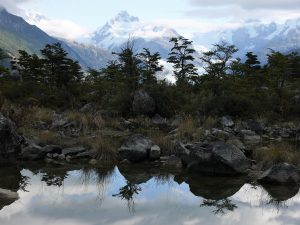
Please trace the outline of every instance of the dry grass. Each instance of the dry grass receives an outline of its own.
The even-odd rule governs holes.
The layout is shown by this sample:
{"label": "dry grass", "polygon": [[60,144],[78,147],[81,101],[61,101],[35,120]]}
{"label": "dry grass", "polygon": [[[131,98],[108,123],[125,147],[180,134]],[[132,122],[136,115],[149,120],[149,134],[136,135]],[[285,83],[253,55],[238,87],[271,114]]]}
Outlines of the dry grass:
{"label": "dry grass", "polygon": [[65,118],[69,121],[73,121],[77,123],[79,127],[85,135],[86,134],[92,130],[98,130],[102,129],[105,125],[105,123],[101,116],[97,116],[90,114],[84,114],[79,112],[73,111],[69,111],[65,113],[64,112]]}
{"label": "dry grass", "polygon": [[158,145],[161,149],[162,153],[162,155],[171,155],[175,153],[174,151],[175,146],[174,142],[162,132],[158,130],[150,130],[147,135],[154,143],[154,144]]}
{"label": "dry grass", "polygon": [[103,162],[108,162],[115,161],[116,159],[117,152],[117,148],[119,145],[119,140],[114,139],[112,138],[104,137],[100,135],[99,135],[92,137],[84,136],[80,137],[78,141],[78,144],[83,145],[83,146],[96,152],[96,155],[97,159]]}
{"label": "dry grass", "polygon": [[257,161],[262,164],[263,167],[269,167],[275,164],[285,162],[300,166],[300,149],[299,149],[294,145],[287,143],[280,143],[276,144],[271,144],[268,148],[264,149],[259,149],[255,151],[254,155]]}
{"label": "dry grass", "polygon": [[37,144],[44,146],[47,145],[59,145],[63,146],[63,140],[61,136],[56,132],[51,131],[47,130],[47,131],[36,130],[31,128],[23,127],[18,129],[18,132],[22,133],[27,136],[26,137],[30,138],[37,139]]}
{"label": "dry grass", "polygon": [[209,117],[206,118],[202,123],[202,128],[205,130],[211,129],[216,127],[218,122],[218,119],[214,117],[209,116]]}
{"label": "dry grass", "polygon": [[187,116],[181,121],[178,127],[178,136],[181,140],[192,141],[199,141],[199,139],[203,136],[204,132],[204,130],[194,118],[190,116]]}

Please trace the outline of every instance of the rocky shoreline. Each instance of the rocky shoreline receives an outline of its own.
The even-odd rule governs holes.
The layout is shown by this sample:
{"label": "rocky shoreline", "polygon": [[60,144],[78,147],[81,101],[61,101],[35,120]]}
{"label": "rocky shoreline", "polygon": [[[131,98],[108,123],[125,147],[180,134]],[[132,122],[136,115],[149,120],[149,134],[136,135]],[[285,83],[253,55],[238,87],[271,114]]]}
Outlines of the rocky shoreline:
{"label": "rocky shoreline", "polygon": [[[176,169],[191,174],[197,174],[213,176],[247,176],[250,180],[270,185],[300,185],[300,173],[297,167],[286,162],[277,163],[264,170],[253,157],[254,151],[266,151],[268,147],[263,144],[271,141],[300,140],[300,127],[273,127],[267,126],[254,120],[244,121],[237,124],[228,116],[220,118],[217,126],[203,131],[197,142],[190,142],[178,137],[178,117],[172,120],[164,118],[156,114],[151,120],[151,125],[157,130],[164,129],[169,131],[166,137],[172,140],[173,146],[172,153],[166,154],[159,145],[148,137],[142,134],[135,133],[135,128],[140,125],[133,119],[127,119],[119,118],[119,135],[123,136],[122,143],[116,151],[116,158],[109,163],[117,165],[131,165],[138,164],[148,161],[160,164],[163,169]],[[54,164],[75,164],[79,161],[94,166],[103,163],[102,156],[97,149],[89,149],[84,146],[65,147],[61,145],[41,145],[33,138],[18,134],[16,124],[0,113],[0,163],[23,161],[43,161]],[[43,121],[37,121],[32,125],[38,130],[54,130],[75,139],[80,137],[80,130],[75,121],[67,120],[62,114],[54,113],[50,125]],[[101,113],[103,117],[111,116],[112,112],[100,112],[93,109],[93,104],[87,104],[80,111],[84,113],[88,112]],[[90,137],[96,139],[98,137]]]}

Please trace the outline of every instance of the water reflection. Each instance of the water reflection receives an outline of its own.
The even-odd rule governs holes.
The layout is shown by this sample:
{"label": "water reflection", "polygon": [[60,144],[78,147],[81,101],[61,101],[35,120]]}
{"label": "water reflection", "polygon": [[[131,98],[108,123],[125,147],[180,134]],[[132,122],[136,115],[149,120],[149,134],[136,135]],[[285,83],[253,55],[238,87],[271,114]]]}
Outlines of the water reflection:
{"label": "water reflection", "polygon": [[233,210],[237,208],[237,205],[231,202],[233,201],[226,198],[225,199],[219,200],[212,200],[204,199],[202,204],[199,206],[204,207],[211,207],[216,208],[213,211],[214,214],[219,214],[224,215],[228,212],[226,211],[235,211]]}
{"label": "water reflection", "polygon": [[138,195],[142,190],[142,189],[138,184],[134,184],[127,181],[127,183],[124,187],[120,188],[120,190],[118,194],[111,195],[115,197],[119,197],[123,200],[125,200],[127,201],[127,205],[129,210],[129,212],[133,214],[135,212],[134,203],[134,195]]}
{"label": "water reflection", "polygon": [[[246,183],[245,178],[216,178],[193,176],[178,172],[168,173],[156,165],[147,165],[121,166],[117,168],[110,166],[95,168],[75,166],[71,168],[64,165],[58,165],[54,167],[39,164],[16,167],[0,168],[0,225],[7,225],[27,224],[34,225],[70,224],[74,225],[85,224],[95,225],[100,224],[181,224],[201,224],[205,225],[224,224],[243,224],[247,225],[254,224],[262,225],[285,224],[300,224],[300,200],[297,187],[254,186]],[[7,190],[12,193],[3,192],[1,195],[1,190]],[[18,192],[16,196],[10,194]]]}

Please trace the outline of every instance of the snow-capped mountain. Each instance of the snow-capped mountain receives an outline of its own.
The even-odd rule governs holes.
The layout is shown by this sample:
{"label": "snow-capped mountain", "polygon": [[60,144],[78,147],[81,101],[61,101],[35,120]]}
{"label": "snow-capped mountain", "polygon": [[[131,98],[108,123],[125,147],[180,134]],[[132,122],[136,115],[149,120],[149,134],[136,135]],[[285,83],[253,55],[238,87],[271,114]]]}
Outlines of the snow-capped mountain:
{"label": "snow-capped mountain", "polygon": [[36,26],[30,24],[22,18],[9,13],[4,9],[0,9],[0,48],[1,48],[12,55],[18,55],[18,50],[25,50],[30,53],[40,54],[40,49],[43,49],[46,44],[50,44],[59,42],[68,53],[71,58],[80,62],[81,65],[85,68],[91,67],[92,68],[100,68],[105,66],[107,62],[113,59],[111,53],[105,49],[99,48],[94,46],[81,44],[74,42],[69,41],[52,37]]}
{"label": "snow-capped mountain", "polygon": [[152,51],[159,52],[165,59],[170,51],[171,45],[169,42],[170,38],[180,36],[174,29],[140,21],[137,17],[129,15],[126,11],[121,11],[118,15],[109,21],[102,27],[92,34],[91,33],[90,43],[100,47],[115,51],[119,49],[130,39],[128,38],[133,38],[136,50],[138,51],[145,47],[149,48]]}
{"label": "snow-capped mountain", "polygon": [[242,58],[244,57],[245,53],[251,51],[257,54],[260,58],[262,62],[266,62],[266,54],[268,54],[271,49],[285,53],[295,50],[300,49],[300,18],[297,19],[289,20],[282,24],[277,23],[273,22],[268,24],[264,24],[257,22],[250,22],[236,29],[232,30],[225,30],[217,32],[213,32],[202,34],[196,34],[194,40],[197,44],[205,47],[210,48],[212,44],[217,43],[221,41],[225,41],[238,47],[239,51],[236,56]]}

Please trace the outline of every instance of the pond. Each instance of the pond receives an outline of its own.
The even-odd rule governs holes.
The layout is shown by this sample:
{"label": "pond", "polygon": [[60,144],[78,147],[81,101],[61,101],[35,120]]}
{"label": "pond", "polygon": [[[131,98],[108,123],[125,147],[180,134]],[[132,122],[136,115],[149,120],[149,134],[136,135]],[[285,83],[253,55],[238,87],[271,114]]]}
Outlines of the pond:
{"label": "pond", "polygon": [[298,188],[269,186],[265,187],[250,183],[244,178],[232,178],[191,176],[175,171],[164,172],[152,165],[136,166],[127,166],[99,168],[91,168],[41,165],[5,167],[0,168],[0,225],[54,225],[96,225],[100,224],[127,225],[136,224],[141,225],[150,224],[154,225],[175,224],[192,225],[201,224],[205,225],[230,224],[257,225],[300,224],[300,196]]}

